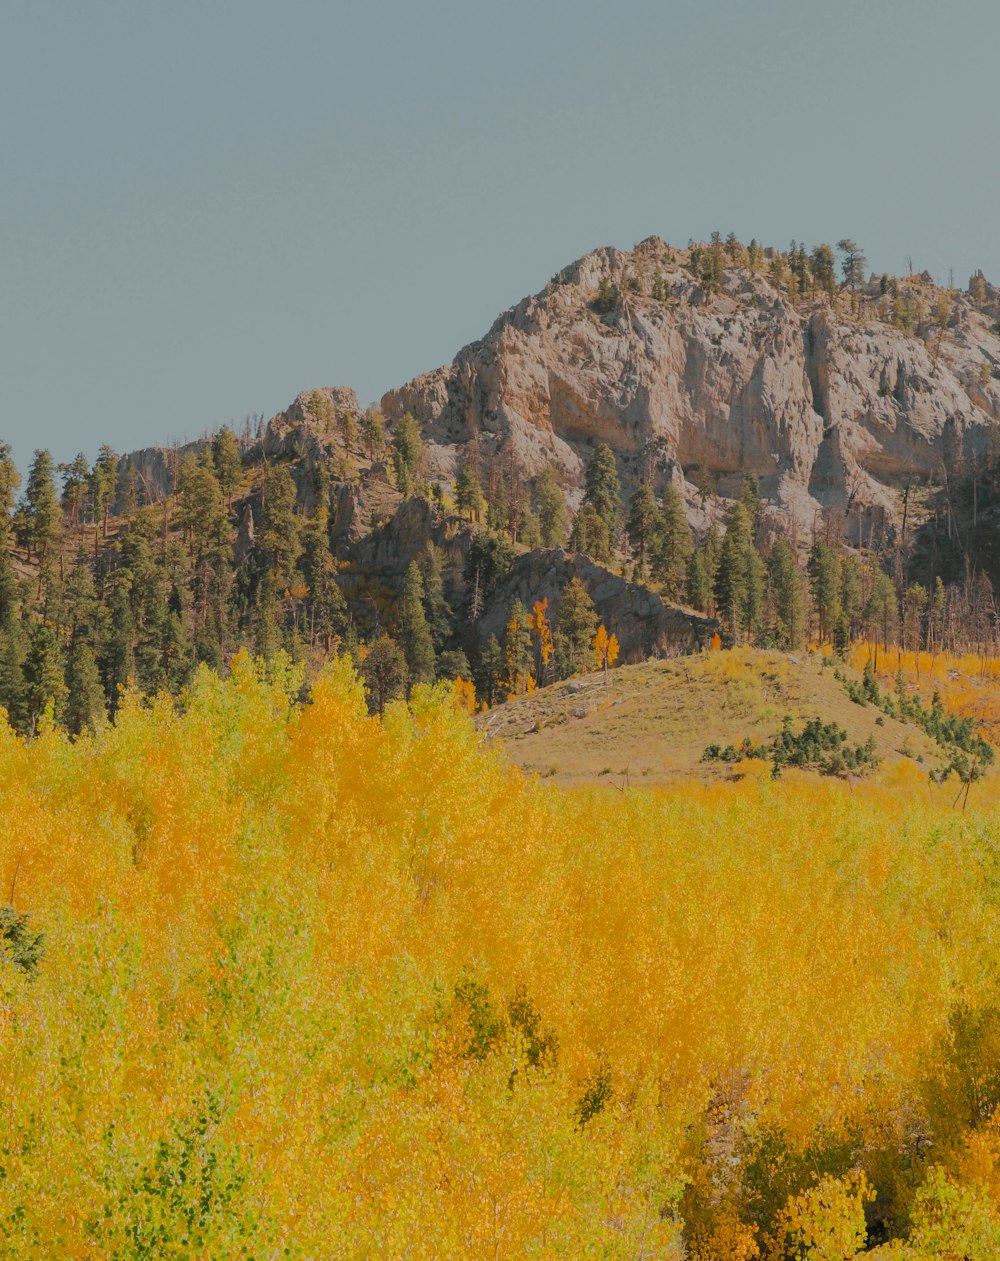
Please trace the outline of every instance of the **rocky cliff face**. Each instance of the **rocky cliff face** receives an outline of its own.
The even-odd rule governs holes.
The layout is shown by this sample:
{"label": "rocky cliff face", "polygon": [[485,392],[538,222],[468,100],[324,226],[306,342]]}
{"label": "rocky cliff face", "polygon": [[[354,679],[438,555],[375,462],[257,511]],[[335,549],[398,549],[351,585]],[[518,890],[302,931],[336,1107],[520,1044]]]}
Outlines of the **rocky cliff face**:
{"label": "rocky cliff face", "polygon": [[[841,305],[839,315],[825,298],[795,305],[763,277],[743,267],[727,267],[720,292],[710,293],[659,238],[651,238],[631,252],[600,248],[567,268],[541,292],[503,314],[484,338],[462,349],[453,362],[385,395],[381,407],[390,420],[412,411],[431,443],[428,457],[432,476],[450,477],[466,449],[513,454],[529,475],[551,461],[572,493],[581,486],[583,468],[595,443],[606,440],[616,452],[627,486],[648,475],[657,487],[671,480],[685,492],[693,516],[698,517],[698,500],[688,474],[702,462],[719,478],[722,493],[745,471],[755,473],[770,504],[808,524],[823,507],[890,516],[899,510],[900,488],[906,481],[938,478],[984,450],[990,428],[1000,417],[1000,337],[967,297],[953,297],[948,326],[918,339],[877,318],[878,289],[865,296],[860,319]],[[593,301],[602,279],[619,288],[621,299],[603,314]],[[651,296],[655,276],[659,293],[669,286],[667,299]]]}

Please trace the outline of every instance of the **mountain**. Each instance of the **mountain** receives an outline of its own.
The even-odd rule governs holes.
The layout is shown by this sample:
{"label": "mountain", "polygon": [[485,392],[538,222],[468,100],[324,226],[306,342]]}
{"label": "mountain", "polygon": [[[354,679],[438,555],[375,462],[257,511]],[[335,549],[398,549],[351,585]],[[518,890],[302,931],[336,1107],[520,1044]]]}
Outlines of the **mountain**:
{"label": "mountain", "polygon": [[684,653],[721,641],[794,651],[813,639],[844,650],[862,638],[935,651],[1000,648],[1000,460],[994,436],[1000,413],[1000,293],[977,272],[966,292],[940,289],[927,275],[865,278],[863,256],[851,242],[841,242],[843,283],[837,284],[833,249],[774,251],[718,239],[680,251],[651,236],[632,251],[595,249],[499,318],[485,337],[461,350],[453,362],[386,394],[379,408],[364,409],[347,385],[306,390],[266,425],[219,431],[183,447],[153,448],[60,466],[38,451],[19,504],[9,450],[0,450],[0,700],[21,730],[32,730],[48,704],[76,730],[93,723],[132,680],[145,693],[185,687],[201,663],[223,668],[242,646],[269,658],[282,649],[311,670],[339,646],[378,682],[378,706],[416,681],[472,679],[478,701],[491,705],[603,663],[613,636],[619,664]]}
{"label": "mountain", "polygon": [[806,292],[795,298],[768,273],[767,250],[758,269],[750,268],[745,252],[728,257],[712,283],[692,271],[712,249],[675,250],[653,235],[630,251],[598,248],[558,273],[543,290],[500,315],[486,336],[460,350],[453,362],[384,395],[381,406],[389,420],[411,412],[430,441],[431,473],[449,479],[467,452],[512,456],[529,476],[551,462],[578,498],[584,466],[596,442],[613,448],[627,486],[649,477],[656,490],[671,482],[683,491],[693,520],[703,517],[692,473],[704,465],[723,494],[734,494],[741,473],[754,474],[768,503],[806,527],[825,509],[849,515],[854,533],[899,517],[906,484],[933,482],[982,457],[1000,410],[1000,338],[995,321],[1000,293],[983,283],[984,299],[936,288],[926,275],[887,283],[874,279],[855,293]]}

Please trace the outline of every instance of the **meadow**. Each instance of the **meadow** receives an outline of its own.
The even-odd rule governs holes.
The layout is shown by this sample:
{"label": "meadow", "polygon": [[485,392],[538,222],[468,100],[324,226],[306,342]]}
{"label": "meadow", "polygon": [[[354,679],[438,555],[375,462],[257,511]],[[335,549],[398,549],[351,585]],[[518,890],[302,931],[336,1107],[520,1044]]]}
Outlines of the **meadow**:
{"label": "meadow", "polygon": [[29,741],[0,725],[0,897],[9,902],[0,975],[0,1255],[21,1258],[581,1258],[853,1258],[993,1258],[1000,1254],[1000,847],[995,779],[980,785],[965,811],[915,763],[901,760],[858,782],[749,765],[739,782],[681,782],[662,789],[565,788],[525,775],[479,735],[447,687],[424,688],[372,718],[349,663],[335,663],[309,686],[282,659],[268,668],[241,654],[225,680],[204,669],[180,699],[124,697],[115,724],[72,740],[49,722]]}

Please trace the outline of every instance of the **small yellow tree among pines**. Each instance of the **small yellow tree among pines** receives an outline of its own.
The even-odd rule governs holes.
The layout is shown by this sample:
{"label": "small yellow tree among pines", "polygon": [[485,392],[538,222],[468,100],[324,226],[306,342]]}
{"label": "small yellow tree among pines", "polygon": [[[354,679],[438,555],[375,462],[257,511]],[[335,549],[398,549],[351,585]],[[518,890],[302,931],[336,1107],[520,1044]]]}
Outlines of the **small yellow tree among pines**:
{"label": "small yellow tree among pines", "polygon": [[535,682],[540,686],[544,684],[546,672],[553,655],[553,639],[551,627],[547,612],[549,599],[545,598],[534,603],[532,611],[529,615],[529,624],[532,634],[535,657]]}
{"label": "small yellow tree among pines", "polygon": [[619,655],[619,644],[615,633],[609,634],[603,623],[599,625],[592,641],[592,648],[594,656],[595,668],[604,672],[606,684],[608,677],[608,670],[615,662]]}

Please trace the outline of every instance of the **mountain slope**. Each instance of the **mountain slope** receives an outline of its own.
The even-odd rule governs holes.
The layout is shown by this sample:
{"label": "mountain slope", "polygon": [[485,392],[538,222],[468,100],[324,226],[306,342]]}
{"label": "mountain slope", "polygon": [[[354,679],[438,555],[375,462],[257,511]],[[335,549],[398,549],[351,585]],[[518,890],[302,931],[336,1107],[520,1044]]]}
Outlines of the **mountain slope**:
{"label": "mountain slope", "polygon": [[919,760],[924,771],[939,768],[942,752],[920,728],[851,702],[842,685],[816,654],[793,655],[770,651],[738,650],[627,666],[612,671],[607,686],[599,673],[552,685],[507,703],[477,720],[488,740],[501,742],[512,760],[526,770],[571,786],[589,783],[652,785],[676,783],[694,778],[716,781],[733,775],[732,765],[701,762],[706,746],[712,743],[739,745],[745,736],[761,744],[775,737],[787,713],[796,726],[817,717],[845,728],[851,745],[873,740],[878,761],[891,764],[904,759]]}

